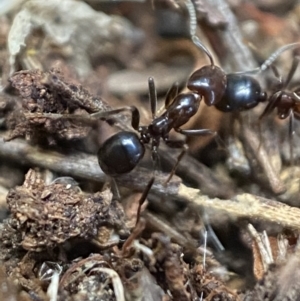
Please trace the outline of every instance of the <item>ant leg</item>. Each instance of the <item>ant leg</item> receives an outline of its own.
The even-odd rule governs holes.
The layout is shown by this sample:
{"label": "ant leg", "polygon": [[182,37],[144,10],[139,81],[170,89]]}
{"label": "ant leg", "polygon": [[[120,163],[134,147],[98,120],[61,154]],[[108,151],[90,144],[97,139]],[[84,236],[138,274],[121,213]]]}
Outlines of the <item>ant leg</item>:
{"label": "ant leg", "polygon": [[216,131],[215,131],[208,129],[198,129],[184,130],[179,128],[174,130],[176,131],[187,136],[210,136],[210,135],[214,137],[215,141],[217,144],[219,149],[226,151],[228,154],[229,152],[225,142],[223,141]]}
{"label": "ant leg", "polygon": [[282,91],[278,91],[280,92],[277,92],[271,96],[269,102],[262,113],[259,117],[257,123],[259,134],[259,143],[257,151],[259,151],[262,144],[262,136],[261,123],[262,119],[269,115],[276,107],[282,95]]}
{"label": "ant leg", "polygon": [[[170,174],[165,183],[166,184],[170,181],[176,170],[180,162],[184,155],[188,150],[188,146],[185,141],[179,140],[180,141],[177,140],[173,141],[165,139],[165,143],[169,146],[173,148],[183,148],[177,159],[177,160]],[[194,135],[201,136],[212,135],[217,136],[217,132],[207,129],[199,129],[185,130],[178,128],[175,131],[188,136],[189,135]]]}
{"label": "ant leg", "polygon": [[150,76],[148,80],[149,94],[149,98],[151,110],[152,115],[152,119],[154,119],[156,118],[157,104],[157,93],[156,91],[154,79],[151,77]]}
{"label": "ant leg", "polygon": [[276,107],[282,96],[283,91],[279,91],[279,92],[274,93],[270,98],[269,102],[262,113],[259,117],[259,122],[265,117],[271,113]]}
{"label": "ant leg", "polygon": [[64,119],[81,122],[85,124],[90,124],[96,120],[94,119],[104,119],[110,116],[118,114],[126,111],[130,111],[131,113],[131,124],[134,129],[138,131],[139,127],[140,119],[140,115],[138,109],[134,106],[125,106],[125,107],[109,111],[101,111],[87,115],[62,114],[48,113],[26,113],[25,116],[32,117],[30,116],[35,116],[36,118],[41,117],[51,118],[52,120],[57,119]]}
{"label": "ant leg", "polygon": [[289,119],[289,136],[290,152],[290,161],[291,166],[294,166],[294,160],[293,147],[293,143],[294,127],[294,115],[293,110],[290,110]]}
{"label": "ant leg", "polygon": [[167,179],[164,184],[166,185],[171,179],[175,173],[178,166],[181,160],[185,154],[188,150],[188,146],[185,141],[186,140],[169,140],[165,139],[165,143],[170,147],[175,148],[182,148],[182,150],[178,157],[177,158],[176,162],[171,171]]}
{"label": "ant leg", "polygon": [[194,129],[186,130],[178,128],[179,129],[175,129],[175,131],[188,136],[202,136],[213,135],[217,135],[217,132],[209,129]]}
{"label": "ant leg", "polygon": [[146,223],[145,219],[141,218],[141,208],[145,201],[154,182],[154,177],[152,177],[148,183],[142,194],[141,198],[139,199],[139,203],[137,213],[136,223],[132,232],[125,242],[122,247],[122,253],[125,258],[128,255],[130,247],[131,247],[133,242],[141,233],[144,229],[146,225]]}
{"label": "ant leg", "polygon": [[177,82],[175,82],[168,91],[165,98],[165,109],[168,109],[173,102],[176,96],[178,95],[179,91],[179,83]]}
{"label": "ant leg", "polygon": [[145,201],[154,182],[154,177],[152,177],[148,183],[145,189],[142,194],[141,199],[140,197],[137,213],[136,223],[135,226],[137,225],[140,219],[141,209],[141,208]]}
{"label": "ant leg", "polygon": [[158,146],[152,144],[152,149],[151,158],[153,162],[153,171],[155,175],[155,172],[158,168],[159,162],[158,150]]}
{"label": "ant leg", "polygon": [[287,76],[286,80],[283,85],[283,89],[282,90],[286,88],[290,82],[294,75],[297,68],[299,64],[299,60],[300,58],[298,57],[294,57],[291,68]]}
{"label": "ant leg", "polygon": [[136,130],[138,130],[140,121],[140,115],[138,109],[134,106],[127,106],[122,108],[109,111],[102,112],[97,112],[90,115],[92,118],[96,118],[99,119],[104,118],[121,113],[125,111],[130,111],[131,113],[131,123],[132,127]]}
{"label": "ant leg", "polygon": [[119,190],[116,182],[114,178],[111,177],[110,180],[111,186],[111,190],[113,197],[114,200],[120,201],[121,197],[120,196]]}

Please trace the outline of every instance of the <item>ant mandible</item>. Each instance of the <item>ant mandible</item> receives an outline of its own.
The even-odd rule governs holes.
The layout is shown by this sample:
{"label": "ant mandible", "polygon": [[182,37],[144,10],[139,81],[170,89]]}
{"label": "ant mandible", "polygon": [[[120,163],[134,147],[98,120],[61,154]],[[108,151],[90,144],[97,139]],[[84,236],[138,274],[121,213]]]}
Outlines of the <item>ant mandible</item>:
{"label": "ant mandible", "polygon": [[181,129],[181,126],[188,122],[191,117],[195,115],[200,105],[201,97],[194,93],[186,93],[178,94],[178,87],[175,83],[167,93],[165,100],[165,110],[160,116],[156,116],[157,98],[154,80],[151,76],[148,81],[149,89],[149,98],[152,116],[152,122],[146,126],[140,126],[140,115],[138,110],[135,106],[125,107],[120,109],[92,114],[91,117],[105,117],[128,110],[131,112],[131,124],[134,130],[138,131],[139,137],[136,133],[128,131],[122,131],[117,133],[105,141],[98,151],[98,161],[101,168],[105,174],[112,176],[120,175],[129,172],[134,169],[139,162],[143,158],[145,151],[145,144],[151,143],[152,157],[156,166],[157,161],[157,153],[161,138],[168,146],[175,148],[183,148],[171,173],[167,181],[168,182],[174,173],[176,168],[184,154],[186,150],[185,140],[169,140],[169,132],[172,130],[185,135],[197,135],[201,136],[210,135],[215,135],[217,132],[207,129],[197,129],[187,130]]}

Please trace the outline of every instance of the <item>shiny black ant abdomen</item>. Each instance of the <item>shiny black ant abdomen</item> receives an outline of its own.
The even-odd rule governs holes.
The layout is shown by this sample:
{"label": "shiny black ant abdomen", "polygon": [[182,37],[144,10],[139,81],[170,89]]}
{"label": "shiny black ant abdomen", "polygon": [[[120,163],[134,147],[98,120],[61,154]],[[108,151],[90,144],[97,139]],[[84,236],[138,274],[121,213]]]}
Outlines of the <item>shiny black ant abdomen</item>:
{"label": "shiny black ant abdomen", "polygon": [[252,77],[247,75],[231,74],[227,74],[227,85],[224,93],[220,101],[216,103],[215,107],[219,110],[223,112],[230,112],[243,111],[251,109],[257,106],[261,102],[267,101],[267,93],[262,91],[260,84],[256,79]]}
{"label": "shiny black ant abdomen", "polygon": [[225,112],[242,111],[250,109],[267,99],[267,94],[263,92],[259,83],[256,79],[248,75],[234,74],[235,73],[227,74],[217,66],[205,66],[192,74],[188,80],[187,86],[190,90],[203,96],[205,103],[209,106],[214,105],[219,110]]}
{"label": "shiny black ant abdomen", "polygon": [[141,143],[137,134],[133,132],[124,131],[117,133],[105,141],[98,151],[97,155],[98,159],[99,165],[104,173],[109,175],[114,176],[126,173],[131,172],[143,157],[145,152],[144,144]]}

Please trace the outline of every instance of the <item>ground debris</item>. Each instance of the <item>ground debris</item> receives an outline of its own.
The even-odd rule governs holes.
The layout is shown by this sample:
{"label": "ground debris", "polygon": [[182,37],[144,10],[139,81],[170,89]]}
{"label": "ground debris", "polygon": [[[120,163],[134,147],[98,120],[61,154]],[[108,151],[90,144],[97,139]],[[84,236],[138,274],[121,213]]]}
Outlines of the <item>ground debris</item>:
{"label": "ground debris", "polygon": [[165,235],[158,233],[154,233],[148,243],[149,243],[154,255],[155,259],[154,261],[150,261],[148,267],[151,272],[156,275],[156,279],[160,279],[163,273],[165,280],[159,284],[168,291],[171,298],[171,300],[193,300],[200,297],[207,298],[202,300],[226,300],[231,301],[238,300],[238,295],[226,288],[222,281],[211,275],[209,271],[204,269],[202,264],[198,264],[194,263],[190,265],[183,260],[184,253],[183,248],[176,244],[171,243],[170,239]]}
{"label": "ground debris", "polygon": [[13,131],[10,134],[6,139],[8,141],[18,137],[25,137],[29,138],[36,137],[40,138],[47,137],[48,142],[53,144],[58,139],[71,140],[85,138],[91,127],[72,123],[69,119],[58,119],[47,118],[43,113],[58,114],[71,114],[75,113],[84,114],[110,110],[110,108],[102,99],[92,96],[81,86],[66,83],[58,70],[52,70],[48,72],[43,72],[39,70],[32,70],[30,71],[21,71],[14,74],[10,79],[12,86],[18,90],[22,99],[22,106],[18,105],[12,113],[6,117],[6,121],[7,127]]}
{"label": "ground debris", "polygon": [[112,195],[105,192],[98,192],[94,194],[85,195],[76,186],[74,187],[63,184],[55,183],[48,185],[45,184],[36,171],[30,170],[27,175],[23,186],[10,190],[7,197],[8,206],[11,212],[11,217],[6,222],[1,234],[3,245],[10,245],[13,249],[22,247],[23,249],[33,251],[40,251],[48,248],[52,248],[69,240],[76,237],[89,238],[96,237],[101,226],[105,225],[116,230],[121,229],[125,229],[123,209],[112,199]]}
{"label": "ground debris", "polygon": [[[223,113],[202,101],[197,114],[183,129],[208,129],[217,131],[224,145],[198,137],[187,137],[189,148],[172,179],[166,186],[166,175],[176,163],[180,152],[163,143],[157,148],[159,159],[154,169],[149,150],[156,146],[149,144],[139,166],[127,174],[115,177],[120,195],[106,184],[108,178],[99,167],[95,153],[108,137],[118,131],[133,131],[131,110],[116,114],[114,110],[134,106],[138,108],[141,124],[152,128],[165,107],[167,90],[177,81],[180,93],[189,93],[186,84],[192,71],[209,64],[206,54],[192,42],[188,28],[197,27],[197,36],[213,56],[215,64],[228,72],[249,71],[259,65],[277,48],[299,40],[300,6],[293,0],[280,11],[269,5],[268,11],[262,11],[269,0],[261,0],[251,4],[244,1],[202,0],[131,1],[51,0],[46,2],[33,0],[11,1],[10,12],[0,11],[0,179],[0,301],[214,301],[299,300],[299,237],[300,225],[298,160],[300,156],[299,124],[297,117],[289,123],[272,114],[260,121],[266,102],[242,114]],[[252,74],[266,93],[272,92],[272,82],[285,81],[291,65],[298,52],[281,54],[272,67],[259,74]],[[151,76],[156,82],[157,107],[152,101],[150,111],[147,80]],[[140,193],[154,175],[155,181],[145,203],[141,202]],[[291,87],[299,82],[299,67],[294,76],[290,76]],[[294,162],[291,155],[291,139],[294,147]],[[177,136],[170,133],[170,141],[177,141]],[[299,88],[292,93],[299,94]]]}
{"label": "ground debris", "polygon": [[18,90],[23,99],[23,106],[28,112],[51,113],[68,113],[73,111],[78,108],[85,109],[89,113],[108,110],[110,108],[102,99],[91,96],[82,86],[78,86],[66,83],[58,70],[51,70],[48,72],[43,72],[39,70],[30,70],[17,72],[10,79],[12,86]]}

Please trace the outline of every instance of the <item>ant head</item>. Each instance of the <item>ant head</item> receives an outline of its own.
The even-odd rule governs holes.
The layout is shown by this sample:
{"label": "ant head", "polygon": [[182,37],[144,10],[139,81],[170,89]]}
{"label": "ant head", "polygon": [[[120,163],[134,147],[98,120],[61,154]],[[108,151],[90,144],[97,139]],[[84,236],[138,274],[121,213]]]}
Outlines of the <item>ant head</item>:
{"label": "ant head", "polygon": [[281,91],[279,97],[278,96],[277,114],[280,119],[285,119],[290,116],[291,110],[293,107],[295,101],[293,93],[285,91]]}
{"label": "ant head", "polygon": [[192,35],[192,40],[196,46],[200,49],[205,52],[208,57],[210,61],[210,65],[207,65],[197,70],[192,74],[188,80],[187,85],[188,89],[198,94],[203,97],[206,105],[209,106],[216,105],[222,98],[225,92],[227,83],[226,74],[222,69],[214,65],[214,61],[211,54],[208,50],[202,43],[196,35]]}
{"label": "ant head", "polygon": [[188,80],[187,85],[188,89],[202,96],[203,96],[206,105],[209,106],[216,105],[222,98],[224,94],[226,89],[227,83],[226,73],[220,68],[216,66],[212,65],[207,65],[197,70],[192,74]]}

